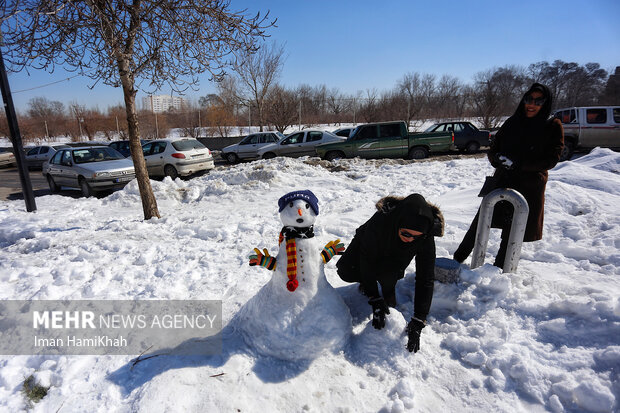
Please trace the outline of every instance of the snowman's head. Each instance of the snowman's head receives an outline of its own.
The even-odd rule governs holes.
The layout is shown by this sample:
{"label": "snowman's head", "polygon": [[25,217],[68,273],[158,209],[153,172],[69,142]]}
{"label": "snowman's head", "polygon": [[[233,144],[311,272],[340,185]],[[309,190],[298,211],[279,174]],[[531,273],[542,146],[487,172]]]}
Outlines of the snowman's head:
{"label": "snowman's head", "polygon": [[280,198],[278,202],[280,215],[281,220],[284,226],[301,227],[309,227],[313,225],[318,214],[318,200],[314,194],[308,190],[291,192]]}

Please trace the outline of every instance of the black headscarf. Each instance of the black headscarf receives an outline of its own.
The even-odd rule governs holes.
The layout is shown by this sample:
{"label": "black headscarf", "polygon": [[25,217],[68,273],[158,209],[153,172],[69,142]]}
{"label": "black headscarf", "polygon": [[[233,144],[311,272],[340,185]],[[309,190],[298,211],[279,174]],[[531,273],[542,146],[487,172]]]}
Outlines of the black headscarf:
{"label": "black headscarf", "polygon": [[[417,241],[426,237],[431,231],[433,220],[434,219],[432,210],[422,195],[418,194],[411,194],[399,203],[394,210],[389,213],[386,218],[388,229],[389,245],[396,250],[413,250],[417,245]],[[399,228],[405,228],[421,232],[423,235],[412,242],[403,242],[399,236]]]}
{"label": "black headscarf", "polygon": [[535,91],[541,92],[545,101],[543,105],[538,113],[535,117],[530,119],[538,122],[542,122],[546,121],[549,117],[551,113],[552,103],[552,96],[549,90],[546,86],[539,83],[534,83],[523,96],[515,112],[514,116],[525,119],[528,119],[525,113],[525,107],[524,98],[528,96]]}

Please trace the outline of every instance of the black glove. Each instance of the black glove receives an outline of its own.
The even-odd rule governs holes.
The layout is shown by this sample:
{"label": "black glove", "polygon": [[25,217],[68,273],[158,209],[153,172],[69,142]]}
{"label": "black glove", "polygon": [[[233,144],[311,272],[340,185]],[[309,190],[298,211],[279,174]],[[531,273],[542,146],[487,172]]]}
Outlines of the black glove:
{"label": "black glove", "polygon": [[375,329],[380,329],[385,327],[385,315],[390,313],[389,308],[382,297],[374,297],[367,302],[372,306],[373,310],[373,314],[372,325]]}
{"label": "black glove", "polygon": [[420,348],[420,337],[422,329],[425,327],[425,324],[418,319],[412,318],[407,327],[408,340],[407,347],[407,351],[416,353]]}

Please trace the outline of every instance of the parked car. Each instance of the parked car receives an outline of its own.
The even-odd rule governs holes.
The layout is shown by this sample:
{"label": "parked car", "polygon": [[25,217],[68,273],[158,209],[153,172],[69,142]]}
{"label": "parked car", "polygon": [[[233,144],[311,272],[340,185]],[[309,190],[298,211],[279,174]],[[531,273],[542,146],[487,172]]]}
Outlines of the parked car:
{"label": "parked car", "polygon": [[[114,141],[112,142],[107,145],[113,148],[122,154],[126,158],[131,156],[130,147],[130,141],[128,140],[123,140],[119,141]],[[141,140],[141,145],[143,145],[149,141],[146,140]]]}
{"label": "parked car", "polygon": [[26,148],[26,153],[25,157],[27,166],[30,168],[41,168],[44,162],[48,161],[58,150],[71,147],[67,145],[43,145],[41,146],[37,146],[30,148]]}
{"label": "parked car", "polygon": [[16,162],[14,154],[7,148],[0,148],[0,166],[4,166],[8,167],[16,165]]}
{"label": "parked car", "polygon": [[240,160],[258,159],[257,151],[270,144],[276,143],[285,137],[283,134],[277,131],[267,131],[258,133],[251,134],[246,137],[237,144],[230,145],[222,149],[221,156],[230,163],[234,163]]}
{"label": "parked car", "polygon": [[202,171],[210,170],[214,168],[214,162],[210,150],[197,140],[192,138],[168,138],[150,141],[142,146],[147,168],[150,176],[168,176],[175,180],[178,176],[187,176]]}
{"label": "parked car", "polygon": [[597,107],[575,107],[558,109],[554,113],[554,117],[558,118],[563,124],[565,140],[561,160],[565,160],[570,159],[575,149],[590,149],[598,146],[615,149],[620,148],[620,106],[599,106]]}
{"label": "parked car", "polygon": [[346,127],[344,128],[340,128],[333,131],[331,132],[335,135],[347,138],[349,137],[351,133],[355,128],[350,127]]}
{"label": "parked car", "polygon": [[454,144],[456,149],[470,153],[474,153],[478,152],[481,146],[490,146],[490,132],[486,130],[480,130],[475,126],[469,122],[461,122],[449,122],[437,123],[428,128],[425,132],[454,132]]}
{"label": "parked car", "polygon": [[454,133],[450,132],[439,132],[409,133],[406,122],[400,121],[398,122],[385,122],[360,125],[352,132],[350,137],[345,141],[334,143],[323,144],[316,147],[317,154],[323,159],[330,160],[341,158],[350,158],[358,156],[364,158],[399,158],[420,159],[428,157],[430,153],[447,151],[453,148]]}
{"label": "parked car", "polygon": [[136,177],[132,161],[123,157],[119,152],[107,146],[85,146],[83,147],[70,147],[66,149],[61,149],[48,161],[43,163],[42,174],[47,180],[51,192],[56,194],[62,186],[80,189],[84,197],[92,196],[99,191],[122,188],[130,181]]}
{"label": "parked car", "polygon": [[265,146],[258,151],[258,156],[265,159],[269,159],[278,156],[300,157],[301,156],[316,156],[315,148],[321,144],[336,142],[342,142],[346,139],[328,132],[319,130],[310,129],[290,134],[285,138],[276,143]]}

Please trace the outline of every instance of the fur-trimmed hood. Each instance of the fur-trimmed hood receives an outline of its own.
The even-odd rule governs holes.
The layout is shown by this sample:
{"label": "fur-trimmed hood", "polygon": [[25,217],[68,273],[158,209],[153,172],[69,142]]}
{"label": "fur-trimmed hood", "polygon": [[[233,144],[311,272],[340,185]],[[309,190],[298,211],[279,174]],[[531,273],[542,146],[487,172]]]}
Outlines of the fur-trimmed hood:
{"label": "fur-trimmed hood", "polygon": [[[442,213],[439,207],[426,201],[426,203],[432,212],[433,222],[431,234],[440,237],[444,235],[445,221]],[[394,210],[406,197],[395,196],[393,195],[389,195],[382,198],[376,203],[376,207],[379,212],[386,214],[388,214]]]}

